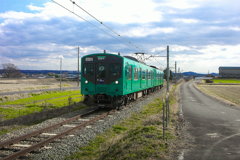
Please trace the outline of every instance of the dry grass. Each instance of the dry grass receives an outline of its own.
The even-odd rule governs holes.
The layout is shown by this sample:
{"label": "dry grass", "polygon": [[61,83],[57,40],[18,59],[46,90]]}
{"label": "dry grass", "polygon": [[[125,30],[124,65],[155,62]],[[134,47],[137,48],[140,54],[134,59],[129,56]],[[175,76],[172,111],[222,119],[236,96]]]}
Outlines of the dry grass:
{"label": "dry grass", "polygon": [[[59,81],[58,81],[54,79],[0,79],[0,92],[7,92],[18,91],[29,90],[46,89],[55,88],[59,88]],[[76,82],[65,82],[65,80],[62,84],[62,87],[73,87],[77,86]]]}
{"label": "dry grass", "polygon": [[218,98],[219,99],[223,99],[235,104],[240,105],[240,85],[198,85],[197,87],[204,92],[212,96],[214,96]]}

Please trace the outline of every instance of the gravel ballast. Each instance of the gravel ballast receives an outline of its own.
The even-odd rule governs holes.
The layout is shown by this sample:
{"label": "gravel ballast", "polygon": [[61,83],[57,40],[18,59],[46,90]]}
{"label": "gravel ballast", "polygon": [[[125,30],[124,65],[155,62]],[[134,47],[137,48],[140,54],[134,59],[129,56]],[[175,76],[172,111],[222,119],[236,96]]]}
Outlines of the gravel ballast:
{"label": "gravel ballast", "polygon": [[[136,113],[142,111],[143,107],[150,103],[164,93],[164,88],[162,90],[151,94],[143,98],[138,99],[137,101],[133,102],[123,109],[114,113],[113,115],[109,115],[108,117],[93,124],[89,128],[89,126],[81,130],[73,132],[72,134],[67,136],[52,143],[40,149],[36,152],[34,154],[30,153],[28,155],[30,159],[39,160],[46,160],[44,159],[53,160],[58,160],[65,159],[65,157],[70,155],[79,150],[79,147],[85,146],[87,144],[94,138],[122,120],[126,119],[131,116],[132,113]],[[23,129],[5,135],[0,138],[1,141],[27,133],[34,130],[45,127],[51,124],[57,123],[75,115],[81,114],[93,108],[86,109],[70,113],[56,118],[50,119],[39,124]]]}

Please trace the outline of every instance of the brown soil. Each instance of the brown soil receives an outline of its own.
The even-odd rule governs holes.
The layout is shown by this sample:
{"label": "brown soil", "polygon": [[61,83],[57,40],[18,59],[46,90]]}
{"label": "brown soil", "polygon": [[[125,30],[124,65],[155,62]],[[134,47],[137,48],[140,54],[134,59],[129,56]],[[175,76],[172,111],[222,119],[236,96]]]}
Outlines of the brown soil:
{"label": "brown soil", "polygon": [[215,97],[220,100],[227,101],[233,104],[239,105],[240,107],[240,85],[197,85],[198,88],[205,93]]}

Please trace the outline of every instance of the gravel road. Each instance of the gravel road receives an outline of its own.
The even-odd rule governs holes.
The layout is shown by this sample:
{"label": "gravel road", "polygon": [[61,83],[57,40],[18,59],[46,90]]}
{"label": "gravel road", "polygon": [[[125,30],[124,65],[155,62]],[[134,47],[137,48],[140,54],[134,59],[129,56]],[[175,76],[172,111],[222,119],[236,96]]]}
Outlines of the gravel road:
{"label": "gravel road", "polygon": [[184,153],[181,159],[188,160],[239,160],[240,158],[240,108],[233,106],[228,105],[210,97],[204,94],[195,88],[192,81],[182,84],[181,91],[181,95],[183,110],[184,117],[189,126],[187,130],[193,138],[194,140],[192,143],[193,147]]}

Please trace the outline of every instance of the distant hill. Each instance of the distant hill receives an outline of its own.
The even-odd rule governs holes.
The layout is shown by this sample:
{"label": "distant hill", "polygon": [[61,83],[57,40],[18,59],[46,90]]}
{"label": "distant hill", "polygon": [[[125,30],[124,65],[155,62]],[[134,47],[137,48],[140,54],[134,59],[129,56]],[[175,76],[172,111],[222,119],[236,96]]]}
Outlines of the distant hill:
{"label": "distant hill", "polygon": [[[193,72],[183,72],[182,74],[185,76],[193,76],[200,77],[205,76],[208,74],[204,74]],[[214,76],[219,76],[219,74],[217,73],[209,73]]]}

